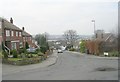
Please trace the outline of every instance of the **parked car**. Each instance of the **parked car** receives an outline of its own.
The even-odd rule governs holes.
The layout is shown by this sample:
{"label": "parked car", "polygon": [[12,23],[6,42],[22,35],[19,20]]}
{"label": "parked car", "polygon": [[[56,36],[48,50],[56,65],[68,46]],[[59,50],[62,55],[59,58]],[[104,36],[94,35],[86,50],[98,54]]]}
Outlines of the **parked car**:
{"label": "parked car", "polygon": [[62,53],[64,52],[60,49],[58,49],[58,53]]}
{"label": "parked car", "polygon": [[31,48],[33,47],[29,48],[26,50],[29,52],[35,52],[36,50],[36,48]]}

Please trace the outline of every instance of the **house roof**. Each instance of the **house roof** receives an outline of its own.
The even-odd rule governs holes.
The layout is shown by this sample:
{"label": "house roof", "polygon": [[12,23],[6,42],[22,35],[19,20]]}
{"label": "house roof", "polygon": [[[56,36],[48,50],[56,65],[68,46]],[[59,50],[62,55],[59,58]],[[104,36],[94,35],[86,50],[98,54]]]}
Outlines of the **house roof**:
{"label": "house roof", "polygon": [[[111,38],[111,39],[114,39],[115,38],[114,35],[112,33],[105,33],[103,34],[103,38],[96,38],[96,40],[100,40],[100,41],[108,41]],[[112,38],[111,37],[112,37]]]}
{"label": "house roof", "polygon": [[[3,21],[4,27],[3,28],[16,30],[23,31],[23,36],[33,36],[31,35],[25,31],[24,31],[15,25],[11,23],[7,20],[3,18],[0,17],[0,21]],[[2,34],[2,29],[0,29],[0,37]]]}
{"label": "house roof", "polygon": [[18,30],[22,31],[20,28],[15,25],[11,23],[7,20],[2,18],[0,18],[0,21],[4,21],[3,22],[4,27],[3,28],[11,29]]}
{"label": "house roof", "polygon": [[25,31],[23,31],[23,36],[33,36],[31,35]]}

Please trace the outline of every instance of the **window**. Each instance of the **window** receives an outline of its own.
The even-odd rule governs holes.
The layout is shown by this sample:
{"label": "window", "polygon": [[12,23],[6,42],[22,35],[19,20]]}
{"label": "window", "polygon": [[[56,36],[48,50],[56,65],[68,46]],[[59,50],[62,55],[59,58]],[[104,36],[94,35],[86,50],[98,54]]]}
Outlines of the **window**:
{"label": "window", "polygon": [[6,36],[10,36],[10,30],[6,30]]}
{"label": "window", "polygon": [[31,40],[31,37],[29,37],[29,40]]}
{"label": "window", "polygon": [[23,47],[23,43],[21,41],[19,45],[20,47],[21,49]]}
{"label": "window", "polygon": [[19,36],[21,36],[21,32],[19,32]]}
{"label": "window", "polygon": [[14,36],[14,31],[11,31],[11,36]]}
{"label": "window", "polygon": [[17,43],[13,42],[11,43],[12,49],[12,50],[15,49],[17,49],[16,44]]}
{"label": "window", "polygon": [[18,32],[16,30],[16,36],[18,36]]}

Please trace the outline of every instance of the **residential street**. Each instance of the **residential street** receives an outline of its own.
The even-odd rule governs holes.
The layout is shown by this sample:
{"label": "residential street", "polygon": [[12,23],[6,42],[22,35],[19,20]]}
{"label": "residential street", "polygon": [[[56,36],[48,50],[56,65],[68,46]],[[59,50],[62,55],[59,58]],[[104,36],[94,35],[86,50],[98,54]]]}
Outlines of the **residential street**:
{"label": "residential street", "polygon": [[[58,59],[56,63],[56,64],[47,67],[41,68],[36,68],[22,71],[14,73],[8,74],[3,74],[2,79],[5,80],[118,80],[118,60],[115,58],[103,58],[91,55],[82,54],[73,52],[66,51],[62,53],[58,53]],[[3,67],[3,71],[5,71],[4,69],[4,65]],[[99,68],[98,69],[98,70],[95,69]],[[107,69],[104,69],[105,68]],[[101,71],[98,71],[99,70]]]}

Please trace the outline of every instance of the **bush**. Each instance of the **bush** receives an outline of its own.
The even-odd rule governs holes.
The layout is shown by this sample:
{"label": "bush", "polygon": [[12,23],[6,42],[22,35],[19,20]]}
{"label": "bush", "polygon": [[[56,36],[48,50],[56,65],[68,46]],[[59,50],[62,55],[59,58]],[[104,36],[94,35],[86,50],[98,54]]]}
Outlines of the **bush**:
{"label": "bush", "polygon": [[38,56],[43,56],[44,55],[41,51],[40,53],[39,51]]}
{"label": "bush", "polygon": [[40,46],[40,51],[45,54],[46,50],[47,52],[47,47],[43,46],[41,48]]}
{"label": "bush", "polygon": [[69,51],[76,51],[74,50],[76,49],[73,48],[69,49]]}
{"label": "bush", "polygon": [[5,60],[6,58],[7,60],[8,56],[9,53],[5,51],[2,51],[2,55],[3,53]]}
{"label": "bush", "polygon": [[85,41],[83,39],[80,44],[80,52],[85,53]]}
{"label": "bush", "polygon": [[24,48],[20,48],[19,50],[19,54],[24,53],[26,53],[26,49]]}
{"label": "bush", "polygon": [[12,50],[11,52],[13,56],[13,58],[17,58],[18,57],[17,53],[18,55],[17,50],[13,49],[15,50]]}
{"label": "bush", "polygon": [[[108,52],[108,56],[106,57],[119,57],[119,55],[118,51],[110,51],[112,52]],[[104,54],[104,56],[105,56],[105,55]]]}
{"label": "bush", "polygon": [[36,52],[39,53],[40,51],[40,49],[36,49]]}
{"label": "bush", "polygon": [[27,52],[27,54],[37,54],[36,50],[35,52]]}
{"label": "bush", "polygon": [[25,44],[25,48],[28,49],[29,47],[29,45],[27,41]]}

